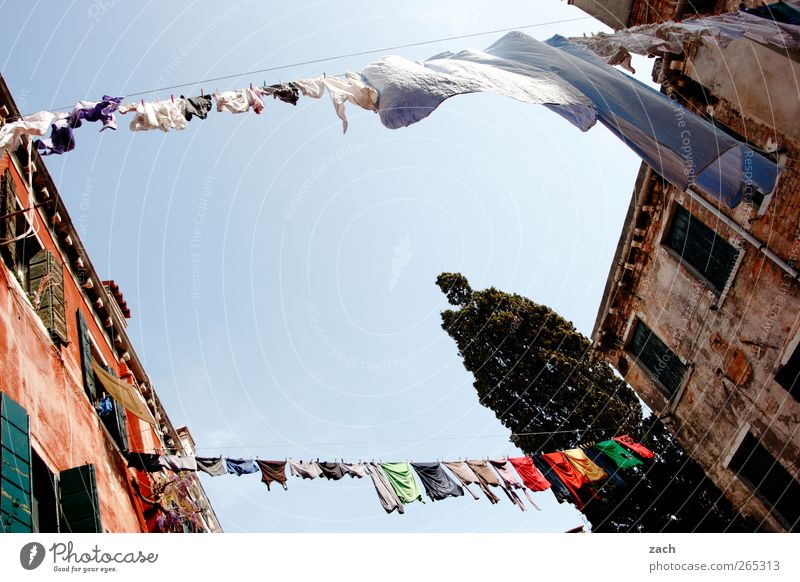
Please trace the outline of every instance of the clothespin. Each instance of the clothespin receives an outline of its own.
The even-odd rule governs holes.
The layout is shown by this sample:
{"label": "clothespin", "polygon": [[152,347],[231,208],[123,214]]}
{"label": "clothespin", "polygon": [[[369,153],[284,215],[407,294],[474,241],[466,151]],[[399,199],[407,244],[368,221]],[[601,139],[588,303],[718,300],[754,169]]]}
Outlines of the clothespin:
{"label": "clothespin", "polygon": [[141,104],[144,108],[144,100],[142,97],[141,102]]}
{"label": "clothespin", "polygon": [[203,97],[204,97],[204,93],[202,87],[200,90],[200,96]]}
{"label": "clothespin", "polygon": [[171,100],[173,104],[174,102],[174,95],[171,95]]}

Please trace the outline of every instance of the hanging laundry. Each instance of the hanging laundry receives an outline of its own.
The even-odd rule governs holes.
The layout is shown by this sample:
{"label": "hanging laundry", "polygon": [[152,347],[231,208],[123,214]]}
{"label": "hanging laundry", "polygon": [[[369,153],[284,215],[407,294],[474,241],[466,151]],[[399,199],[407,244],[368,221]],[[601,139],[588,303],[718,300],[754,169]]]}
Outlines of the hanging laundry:
{"label": "hanging laundry", "polygon": [[347,132],[348,124],[345,112],[345,103],[349,102],[357,105],[363,109],[377,111],[378,92],[371,86],[364,82],[363,77],[347,71],[343,80],[336,77],[324,77],[295,81],[297,86],[304,95],[314,98],[320,98],[326,89],[329,93],[335,110],[343,125],[343,133]]}
{"label": "hanging laundry", "polygon": [[496,504],[499,500],[497,496],[481,483],[481,481],[471,468],[463,460],[443,463],[459,480],[466,490],[477,500],[478,496],[467,486],[470,484],[477,484],[487,497],[492,504]]}
{"label": "hanging laundry", "polygon": [[75,142],[73,130],[69,123],[69,116],[66,114],[57,114],[52,123],[49,137],[35,142],[36,147],[41,156],[52,155],[60,155],[73,150],[75,147]]}
{"label": "hanging laundry", "polygon": [[286,483],[287,479],[285,471],[287,461],[268,461],[256,460],[256,464],[261,471],[262,477],[261,481],[266,484],[269,491],[272,482],[278,482],[286,491],[287,487]]}
{"label": "hanging laundry", "polygon": [[534,466],[540,471],[543,476],[551,485],[550,489],[559,503],[570,502],[574,501],[570,490],[553,469],[540,455],[531,456]]}
{"label": "hanging laundry", "polygon": [[107,129],[117,129],[116,120],[114,114],[118,109],[124,98],[125,97],[112,97],[105,94],[100,102],[81,101],[76,104],[69,116],[69,123],[70,127],[75,128],[80,127],[82,120],[90,122],[100,121],[102,124],[100,131]]}
{"label": "hanging laundry", "polygon": [[321,98],[324,93],[325,86],[321,77],[307,79],[297,80],[293,82],[302,94],[304,96],[316,99]]}
{"label": "hanging laundry", "polygon": [[264,107],[260,89],[247,88],[239,90],[223,92],[214,94],[217,104],[217,112],[227,111],[234,113],[243,113],[247,112],[252,108],[256,114],[260,114]]}
{"label": "hanging laundry", "polygon": [[160,130],[166,132],[170,130],[183,130],[189,125],[179,102],[175,102],[171,99],[152,102],[139,103],[120,107],[119,111],[122,115],[134,110],[136,114],[129,127],[133,131]]}
{"label": "hanging laundry", "polygon": [[95,407],[100,417],[104,418],[110,415],[113,411],[113,404],[112,400],[110,396],[106,396],[100,399],[99,399]]}
{"label": "hanging laundry", "polygon": [[514,468],[521,478],[526,487],[534,492],[548,490],[551,486],[551,484],[536,467],[530,457],[525,456],[521,457],[509,458],[508,461]]}
{"label": "hanging laundry", "polygon": [[290,469],[290,471],[293,476],[300,477],[304,479],[313,479],[322,475],[322,471],[317,463],[313,461],[295,461],[290,459],[288,462]]}
{"label": "hanging laundry", "polygon": [[608,475],[609,482],[616,486],[627,487],[626,483],[619,474],[619,468],[613,465],[613,463],[598,449],[594,447],[587,447],[583,450],[589,458]]}
{"label": "hanging laundry", "polygon": [[561,452],[544,453],[541,456],[553,469],[572,494],[578,509],[582,509],[585,504],[579,495],[578,491],[589,483],[585,476],[574,468],[565,455]]}
{"label": "hanging laundry", "polygon": [[4,154],[7,149],[12,151],[19,147],[23,137],[43,136],[50,128],[56,116],[52,113],[47,111],[42,111],[23,117],[22,119],[8,123],[0,127],[0,155]]}
{"label": "hanging laundry", "polygon": [[318,461],[317,464],[322,472],[322,476],[326,477],[329,480],[340,480],[345,474],[345,470],[341,463],[333,462],[322,462]]}
{"label": "hanging laundry", "polygon": [[611,439],[621,444],[632,450],[641,457],[650,459],[654,457],[654,453],[641,444],[636,442],[628,435],[623,435]]}
{"label": "hanging laundry", "polygon": [[577,448],[562,451],[564,455],[577,471],[580,473],[590,482],[598,481],[609,477],[602,469],[590,460],[582,449]]}
{"label": "hanging laundry", "polygon": [[526,511],[526,508],[515,492],[510,490],[503,486],[496,473],[492,471],[488,462],[484,460],[468,460],[467,464],[479,479],[480,485],[484,492],[488,491],[490,486],[501,488],[510,500],[523,511]]}
{"label": "hanging laundry", "polygon": [[256,473],[260,470],[253,459],[236,459],[226,458],[225,460],[227,472],[239,476],[246,474]]}
{"label": "hanging laundry", "polygon": [[262,87],[262,92],[264,96],[272,95],[273,99],[278,99],[282,101],[296,106],[300,96],[300,90],[295,83],[290,83],[286,84],[282,84],[266,86]]}
{"label": "hanging laundry", "polygon": [[194,456],[164,455],[159,456],[159,462],[161,467],[175,472],[186,471],[198,471],[198,465]]}
{"label": "hanging laundry", "polygon": [[163,469],[160,463],[160,454],[127,451],[123,453],[126,458],[129,467],[132,468],[148,472],[159,472]]}
{"label": "hanging laundry", "polygon": [[196,117],[200,119],[206,119],[208,114],[212,107],[212,97],[209,95],[204,95],[187,98],[182,95],[180,97],[180,106],[184,116],[187,121],[191,121],[192,117]]}
{"label": "hanging laundry", "polygon": [[216,458],[212,458],[196,457],[196,462],[198,470],[206,473],[212,476],[220,476],[228,474],[226,464],[221,456]]}
{"label": "hanging laundry", "polygon": [[509,491],[522,490],[533,507],[540,511],[542,511],[531,496],[527,488],[514,468],[508,459],[495,459],[489,461],[492,466],[502,481],[504,487]]}
{"label": "hanging laundry", "polygon": [[353,478],[364,478],[367,474],[363,463],[343,463],[342,467],[346,474]]}
{"label": "hanging laundry", "polygon": [[606,440],[594,444],[596,448],[616,463],[617,467],[622,468],[628,468],[644,464],[642,461],[633,455],[615,440]]}
{"label": "hanging laundry", "polygon": [[[397,57],[386,57],[362,70],[366,82],[378,90],[380,120],[389,128],[404,127],[425,118],[446,99],[458,94],[483,91],[492,91],[524,101],[544,104],[585,132],[598,120],[659,174],[682,191],[694,185],[732,208],[739,204],[747,190],[754,188],[765,195],[772,191],[777,179],[777,165],[734,138],[718,130],[713,124],[679,105],[666,96],[608,65],[586,47],[556,36],[543,43],[521,32],[510,32],[483,52],[471,50],[442,54],[420,64]],[[685,156],[685,135],[691,135],[692,157]]]}
{"label": "hanging laundry", "polygon": [[448,497],[456,497],[464,495],[463,488],[450,478],[444,470],[440,463],[436,462],[428,463],[410,463],[417,474],[425,489],[427,495],[433,501],[442,500]]}
{"label": "hanging laundry", "polygon": [[406,462],[397,462],[393,463],[382,463],[380,465],[401,502],[404,503],[410,503],[417,500],[424,503],[419,485],[413,475],[410,464]]}
{"label": "hanging laundry", "polygon": [[389,478],[379,465],[375,463],[365,463],[365,469],[371,478],[381,504],[387,514],[397,510],[399,514],[404,514],[404,506],[391,484]]}

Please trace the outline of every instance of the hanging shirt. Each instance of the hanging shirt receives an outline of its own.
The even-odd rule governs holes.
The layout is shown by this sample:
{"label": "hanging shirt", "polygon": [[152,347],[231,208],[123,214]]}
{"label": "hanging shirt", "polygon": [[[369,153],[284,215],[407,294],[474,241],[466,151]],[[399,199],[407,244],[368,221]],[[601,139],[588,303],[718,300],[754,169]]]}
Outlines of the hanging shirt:
{"label": "hanging shirt", "polygon": [[322,77],[295,82],[303,95],[315,98],[320,98],[326,89],[329,94],[335,110],[343,125],[343,133],[347,132],[348,124],[345,112],[345,103],[350,102],[366,110],[377,111],[378,92],[365,82],[362,77],[351,72],[347,72],[344,79],[333,77]]}
{"label": "hanging shirt", "polygon": [[212,97],[209,95],[205,95],[188,98],[181,95],[180,106],[186,120],[191,121],[192,117],[196,117],[200,119],[206,119],[208,114],[212,107]]}
{"label": "hanging shirt", "polygon": [[388,478],[391,485],[402,503],[410,503],[417,500],[423,502],[421,491],[417,482],[413,475],[410,464],[406,462],[397,462],[393,463],[381,463],[381,467]]}
{"label": "hanging shirt", "polygon": [[137,114],[129,126],[132,131],[160,130],[166,132],[170,130],[182,130],[189,126],[180,104],[171,100],[162,101],[148,102],[120,107],[119,111],[123,114],[133,111]]}
{"label": "hanging shirt", "polygon": [[531,457],[534,465],[541,473],[544,479],[550,483],[552,492],[559,503],[572,502],[573,498],[570,490],[553,469],[540,455],[535,455]]}
{"label": "hanging shirt", "polygon": [[80,127],[82,119],[89,122],[101,121],[102,125],[100,131],[107,129],[117,129],[114,113],[119,107],[124,98],[104,95],[100,102],[96,102],[82,101],[78,102],[69,115],[69,123],[70,127],[75,128]]}
{"label": "hanging shirt", "polygon": [[492,504],[498,503],[499,498],[486,487],[481,484],[481,481],[469,466],[463,460],[443,463],[457,478],[468,492],[477,500],[478,496],[467,486],[470,484],[477,484],[487,497]]}
{"label": "hanging shirt", "polygon": [[619,475],[619,468],[613,465],[613,463],[598,449],[594,447],[588,447],[583,450],[589,458],[604,471],[608,474],[610,482],[614,485],[624,487],[627,485],[623,478]]}
{"label": "hanging shirt", "polygon": [[602,469],[590,460],[582,449],[578,448],[563,451],[564,455],[577,471],[583,475],[590,482],[601,480],[609,477]]}
{"label": "hanging shirt", "polygon": [[161,467],[175,472],[186,471],[197,471],[198,467],[194,456],[164,455],[159,456],[159,462]]}
{"label": "hanging shirt", "polygon": [[284,102],[294,105],[296,105],[300,96],[300,91],[295,83],[288,83],[263,87],[262,90],[264,96],[272,95],[273,99],[279,99]]}
{"label": "hanging shirt", "polygon": [[527,510],[524,505],[515,492],[505,488],[499,479],[496,473],[493,472],[488,462],[484,460],[468,460],[467,464],[473,471],[478,478],[481,487],[485,492],[489,490],[489,486],[496,487],[500,487],[511,501],[523,511]]}
{"label": "hanging shirt", "polygon": [[425,489],[427,495],[433,501],[442,500],[448,497],[456,497],[464,495],[463,488],[450,478],[444,470],[440,463],[436,462],[428,463],[410,463],[417,474]]}
{"label": "hanging shirt", "polygon": [[595,443],[595,448],[602,452],[606,456],[615,462],[618,468],[628,468],[644,464],[641,460],[637,458],[615,440],[607,440]]}
{"label": "hanging shirt", "polygon": [[57,114],[53,121],[49,137],[35,142],[36,147],[40,154],[44,156],[51,155],[60,155],[75,149],[75,142],[73,130],[69,123],[69,116],[66,114]]}
{"label": "hanging shirt", "polygon": [[159,472],[163,469],[160,463],[160,455],[151,453],[145,453],[128,451],[124,453],[129,467],[148,472]]}
{"label": "hanging shirt", "polygon": [[381,504],[386,512],[390,513],[397,510],[399,514],[404,514],[404,509],[403,504],[391,484],[388,477],[379,465],[375,463],[365,463],[365,469],[371,478]]}
{"label": "hanging shirt", "polygon": [[321,476],[322,472],[318,464],[313,461],[300,461],[288,460],[290,471],[293,476],[300,477],[304,479],[312,479]]}
{"label": "hanging shirt", "polygon": [[232,113],[243,113],[247,112],[252,108],[256,114],[260,114],[264,107],[263,101],[261,98],[261,90],[248,88],[239,90],[223,92],[214,94],[217,104],[217,112],[228,111]]}
{"label": "hanging shirt", "polygon": [[341,463],[333,462],[317,462],[323,476],[330,480],[339,480],[347,473]]}
{"label": "hanging shirt", "polygon": [[550,488],[551,484],[536,467],[530,457],[525,456],[523,457],[509,458],[508,461],[520,476],[524,484],[532,491],[543,491]]}
{"label": "hanging shirt", "polygon": [[641,444],[636,442],[628,435],[623,435],[611,439],[621,444],[632,450],[641,457],[650,459],[654,457],[654,453]]}
{"label": "hanging shirt", "polygon": [[585,476],[574,468],[565,455],[561,452],[544,453],[540,456],[552,467],[555,472],[570,491],[575,500],[576,505],[578,509],[584,508],[584,503],[578,493],[583,486],[588,485],[588,481]]}
{"label": "hanging shirt", "polygon": [[17,121],[7,123],[0,128],[0,156],[2,156],[5,150],[15,150],[20,144],[23,137],[43,136],[50,128],[57,115],[47,111],[42,111],[24,117]]}
{"label": "hanging shirt", "polygon": [[304,96],[316,99],[321,98],[324,93],[325,86],[322,81],[322,77],[313,78],[293,81],[294,84]]}
{"label": "hanging shirt", "polygon": [[507,491],[522,490],[533,507],[540,511],[539,507],[535,502],[529,493],[527,488],[514,468],[508,459],[495,459],[489,461],[492,468],[496,471]]}
{"label": "hanging shirt", "polygon": [[364,478],[367,474],[363,463],[343,463],[342,467],[346,474],[353,478]]}
{"label": "hanging shirt", "polygon": [[213,458],[197,457],[195,458],[198,470],[206,473],[212,476],[220,476],[225,475],[228,473],[226,465],[222,457]]}
{"label": "hanging shirt", "polygon": [[227,472],[239,476],[246,474],[256,473],[260,470],[253,459],[234,459],[226,458],[225,460]]}
{"label": "hanging shirt", "polygon": [[286,491],[287,487],[286,483],[287,479],[285,471],[287,461],[268,461],[256,460],[256,464],[261,471],[262,477],[261,481],[266,484],[269,491],[272,482],[278,482]]}

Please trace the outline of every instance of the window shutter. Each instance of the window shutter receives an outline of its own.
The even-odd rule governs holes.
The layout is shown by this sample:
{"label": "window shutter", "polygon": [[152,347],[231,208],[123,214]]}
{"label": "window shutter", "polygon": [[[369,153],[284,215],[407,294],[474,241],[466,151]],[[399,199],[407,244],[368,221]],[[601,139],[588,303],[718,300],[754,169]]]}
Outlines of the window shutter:
{"label": "window shutter", "polygon": [[639,363],[644,365],[658,380],[662,385],[667,398],[671,398],[680,387],[688,367],[682,363],[675,353],[642,322],[638,320],[631,342],[629,350],[633,353]]}
{"label": "window shutter", "polygon": [[118,430],[119,430],[120,442],[118,443],[123,451],[129,450],[129,446],[127,425],[125,409],[122,405],[115,401],[113,404],[117,422]]}
{"label": "window shutter", "polygon": [[99,502],[96,484],[95,468],[93,464],[88,464],[66,470],[61,472],[59,482],[61,513],[61,531],[68,533],[102,533],[102,528],[99,507]]}
{"label": "window shutter", "polygon": [[29,292],[33,298],[38,297],[37,313],[50,333],[52,340],[63,344],[67,343],[67,336],[63,276],[63,268],[55,254],[48,250],[40,250],[32,259],[29,265]]}
{"label": "window shutter", "polygon": [[90,402],[94,402],[96,398],[96,391],[94,379],[94,373],[91,367],[91,346],[88,328],[86,321],[80,309],[76,311],[77,317],[77,325],[80,347],[80,352],[82,368],[82,373],[85,392],[89,398]]}
{"label": "window shutter", "polygon": [[31,508],[31,462],[28,415],[25,409],[11,399],[4,393],[0,392],[0,532],[19,533],[29,533],[33,531]]}
{"label": "window shutter", "polygon": [[[0,186],[0,216],[6,216],[15,212],[18,210],[15,187],[10,173],[7,169],[3,174]],[[14,216],[0,220],[0,240],[4,241],[13,238],[17,235],[17,229],[18,217]],[[9,262],[9,266],[14,266],[17,262],[17,243],[5,244],[1,247]]]}

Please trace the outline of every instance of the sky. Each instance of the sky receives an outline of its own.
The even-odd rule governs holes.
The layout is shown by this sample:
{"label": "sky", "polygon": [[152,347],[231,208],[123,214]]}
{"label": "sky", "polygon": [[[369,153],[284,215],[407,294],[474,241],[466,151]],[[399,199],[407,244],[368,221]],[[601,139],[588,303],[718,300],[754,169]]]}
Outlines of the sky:
{"label": "sky", "polygon": [[[376,115],[351,105],[346,135],[328,99],[304,99],[296,106],[269,100],[262,115],[215,113],[180,132],[130,132],[130,117],[118,116],[119,130],[99,133],[93,124],[76,131],[76,150],[46,162],[101,278],[117,281],[132,312],[128,332],[175,426],[189,425],[201,455],[268,458],[431,461],[521,454],[491,410],[481,407],[453,340],[441,329],[440,311],[449,307],[434,280],[443,271],[461,271],[476,290],[493,286],[551,306],[588,335],[592,328],[639,164],[638,158],[600,125],[585,134],[544,108],[489,94],[454,97],[421,123],[399,130],[384,129]],[[249,75],[245,72],[424,41],[567,19],[579,20],[523,29],[539,40],[608,30],[600,23],[558,0],[486,3],[463,1],[383,3],[123,2],[116,1],[0,2],[6,33],[0,39],[1,70],[23,114],[189,82],[187,87],[150,93],[146,99],[212,92],[359,69],[390,52],[419,61],[445,50],[489,47],[502,32]],[[385,515],[369,479],[333,481],[289,479],[288,490],[267,490],[256,475],[200,478],[226,532],[560,532],[584,523],[579,513],[547,492],[535,494],[542,511],[521,512],[504,498],[496,506],[466,497],[438,503],[409,504],[404,515]],[[652,63],[635,58],[639,78],[647,81]]]}

